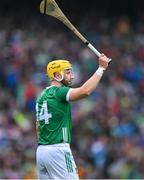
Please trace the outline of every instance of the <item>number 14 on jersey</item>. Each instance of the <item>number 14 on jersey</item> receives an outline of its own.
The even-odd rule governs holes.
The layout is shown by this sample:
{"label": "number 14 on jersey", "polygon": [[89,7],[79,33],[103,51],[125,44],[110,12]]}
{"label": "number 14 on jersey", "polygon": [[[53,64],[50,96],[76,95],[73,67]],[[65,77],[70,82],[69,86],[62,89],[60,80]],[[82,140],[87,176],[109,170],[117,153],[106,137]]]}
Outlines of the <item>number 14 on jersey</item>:
{"label": "number 14 on jersey", "polygon": [[52,118],[52,114],[50,113],[48,113],[48,108],[47,103],[48,102],[44,101],[41,107],[38,107],[38,104],[36,104],[36,110],[37,114],[36,112],[37,116],[37,120],[40,121],[45,121],[45,124],[49,124],[49,119]]}

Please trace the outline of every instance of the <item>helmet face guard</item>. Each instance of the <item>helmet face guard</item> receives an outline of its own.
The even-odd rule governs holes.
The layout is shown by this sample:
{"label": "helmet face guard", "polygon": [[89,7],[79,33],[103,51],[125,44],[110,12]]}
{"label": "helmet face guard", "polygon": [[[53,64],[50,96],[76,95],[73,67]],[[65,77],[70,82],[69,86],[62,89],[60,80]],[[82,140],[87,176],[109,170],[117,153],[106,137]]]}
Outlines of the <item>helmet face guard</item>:
{"label": "helmet face guard", "polygon": [[[50,80],[56,79],[54,80],[61,82],[63,80],[64,76],[64,70],[68,69],[72,69],[72,67],[71,63],[67,60],[55,60],[53,61],[48,63],[47,68],[47,73]],[[61,75],[61,79],[57,79],[55,76],[55,73],[57,73]]]}

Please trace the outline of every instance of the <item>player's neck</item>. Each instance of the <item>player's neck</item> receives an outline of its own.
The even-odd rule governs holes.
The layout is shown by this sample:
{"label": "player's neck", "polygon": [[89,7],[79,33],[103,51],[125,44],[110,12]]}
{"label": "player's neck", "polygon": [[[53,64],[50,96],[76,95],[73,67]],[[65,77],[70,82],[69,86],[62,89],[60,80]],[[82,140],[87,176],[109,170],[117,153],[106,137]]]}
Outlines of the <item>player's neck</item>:
{"label": "player's neck", "polygon": [[55,81],[55,80],[51,82],[51,86],[62,86],[61,82]]}

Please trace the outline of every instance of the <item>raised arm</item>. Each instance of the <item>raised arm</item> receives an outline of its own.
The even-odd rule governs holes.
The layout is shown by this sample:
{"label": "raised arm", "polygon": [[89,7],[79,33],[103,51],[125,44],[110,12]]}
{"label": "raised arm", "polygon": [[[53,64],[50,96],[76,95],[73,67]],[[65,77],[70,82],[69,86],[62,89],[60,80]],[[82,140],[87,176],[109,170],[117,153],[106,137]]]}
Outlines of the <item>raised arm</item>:
{"label": "raised arm", "polygon": [[99,83],[102,76],[104,72],[104,70],[106,70],[108,66],[109,60],[109,58],[103,54],[99,57],[99,66],[95,73],[80,87],[78,88],[72,88],[69,94],[69,96],[68,100],[70,101],[74,101],[84,98],[92,93],[96,88]]}

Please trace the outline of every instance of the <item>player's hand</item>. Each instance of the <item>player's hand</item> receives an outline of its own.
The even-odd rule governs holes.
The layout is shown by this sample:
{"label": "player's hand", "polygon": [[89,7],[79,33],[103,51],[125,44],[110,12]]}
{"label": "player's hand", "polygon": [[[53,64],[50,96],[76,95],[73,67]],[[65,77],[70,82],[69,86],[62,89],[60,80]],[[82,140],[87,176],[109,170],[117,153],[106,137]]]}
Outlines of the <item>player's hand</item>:
{"label": "player's hand", "polygon": [[102,54],[101,54],[99,58],[99,67],[102,67],[104,71],[105,70],[106,70],[108,66],[110,61],[108,57],[106,55]]}

